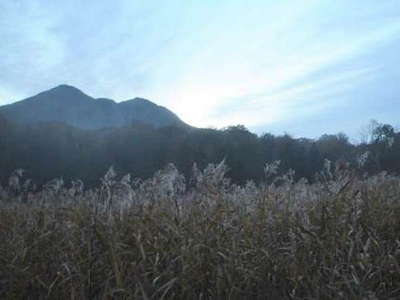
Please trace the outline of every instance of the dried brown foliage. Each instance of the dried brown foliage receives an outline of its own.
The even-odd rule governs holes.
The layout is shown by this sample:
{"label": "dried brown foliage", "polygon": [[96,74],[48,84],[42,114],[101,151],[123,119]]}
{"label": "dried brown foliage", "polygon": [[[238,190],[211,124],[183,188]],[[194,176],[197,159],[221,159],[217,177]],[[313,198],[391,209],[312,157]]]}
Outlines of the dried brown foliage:
{"label": "dried brown foliage", "polygon": [[20,173],[16,172],[10,182],[10,186],[0,189],[0,298],[9,299],[400,299],[400,179],[383,174],[361,179],[346,167],[333,170],[328,162],[317,183],[309,184],[304,180],[294,182],[292,172],[276,178],[277,164],[266,166],[266,183],[259,185],[250,182],[244,186],[232,185],[225,177],[226,165],[211,165],[202,171],[194,167],[192,179],[187,181],[171,164],[147,181],[131,180],[129,176],[118,179],[112,168],[103,178],[101,188],[85,191],[80,181],[67,188],[60,179],[51,182],[39,191],[34,191],[30,182],[22,183]]}

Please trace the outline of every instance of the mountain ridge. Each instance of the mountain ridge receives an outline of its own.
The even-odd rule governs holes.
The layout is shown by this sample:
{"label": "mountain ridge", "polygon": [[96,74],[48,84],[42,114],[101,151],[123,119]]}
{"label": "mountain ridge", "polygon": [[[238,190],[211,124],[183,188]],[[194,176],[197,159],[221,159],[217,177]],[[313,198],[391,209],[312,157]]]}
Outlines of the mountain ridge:
{"label": "mountain ridge", "polygon": [[138,97],[119,102],[113,100],[108,98],[94,98],[86,94],[79,89],[70,85],[62,84],[33,96],[20,100],[11,104],[0,106],[0,112],[5,118],[15,122],[28,124],[40,122],[62,122],[83,129],[98,129],[110,127],[121,127],[128,126],[135,123],[144,123],[153,126],[157,128],[171,125],[189,127],[189,125],[184,122],[173,112],[146,99]]}

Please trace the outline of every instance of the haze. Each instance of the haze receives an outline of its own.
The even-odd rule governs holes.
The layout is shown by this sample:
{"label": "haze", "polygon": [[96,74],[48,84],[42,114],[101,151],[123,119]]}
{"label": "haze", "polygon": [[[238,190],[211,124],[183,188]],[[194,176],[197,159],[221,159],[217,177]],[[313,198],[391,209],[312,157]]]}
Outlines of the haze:
{"label": "haze", "polygon": [[75,86],[95,97],[107,97],[119,101],[141,96],[169,108],[192,126],[221,128],[230,125],[241,124],[258,133],[267,132],[277,133],[288,132],[297,136],[316,137],[324,133],[344,132],[356,139],[362,126],[372,119],[397,125],[400,111],[399,87],[400,69],[400,1],[362,1],[292,1],[187,1],[78,1],[23,0],[19,1],[1,1],[0,6],[0,105],[11,103],[63,83]]}

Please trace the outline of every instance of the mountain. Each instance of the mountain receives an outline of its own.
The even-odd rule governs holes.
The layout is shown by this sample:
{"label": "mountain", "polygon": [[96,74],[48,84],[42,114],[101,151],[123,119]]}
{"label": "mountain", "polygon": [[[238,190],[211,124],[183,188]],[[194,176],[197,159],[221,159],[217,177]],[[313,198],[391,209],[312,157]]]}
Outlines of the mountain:
{"label": "mountain", "polygon": [[117,103],[112,100],[104,98],[92,98],[73,86],[65,85],[61,85],[20,101],[9,105],[0,106],[0,113],[6,118],[15,122],[28,124],[40,122],[60,122],[80,128],[87,129],[113,128],[125,126],[136,123],[142,123],[151,125],[157,128],[171,125],[184,126],[188,126],[176,116],[173,112],[146,99],[138,98]]}

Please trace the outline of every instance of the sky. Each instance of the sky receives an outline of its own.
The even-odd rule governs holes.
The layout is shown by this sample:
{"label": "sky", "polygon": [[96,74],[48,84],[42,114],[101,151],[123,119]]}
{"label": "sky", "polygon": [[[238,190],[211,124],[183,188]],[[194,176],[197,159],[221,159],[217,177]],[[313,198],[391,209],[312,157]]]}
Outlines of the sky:
{"label": "sky", "polygon": [[146,98],[173,111],[182,119],[193,126],[218,128],[240,124],[259,134],[267,132],[315,138],[325,133],[344,132],[357,141],[363,128],[372,119],[400,127],[400,0],[279,0],[180,0],[157,1],[145,0],[86,1],[78,0],[63,1],[45,0],[0,0],[0,105],[11,103],[33,95],[61,84],[73,85],[91,96],[111,98],[118,102],[136,97]]}

